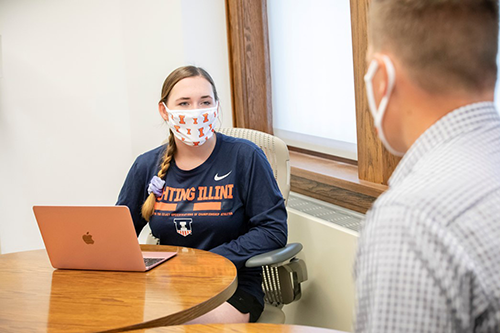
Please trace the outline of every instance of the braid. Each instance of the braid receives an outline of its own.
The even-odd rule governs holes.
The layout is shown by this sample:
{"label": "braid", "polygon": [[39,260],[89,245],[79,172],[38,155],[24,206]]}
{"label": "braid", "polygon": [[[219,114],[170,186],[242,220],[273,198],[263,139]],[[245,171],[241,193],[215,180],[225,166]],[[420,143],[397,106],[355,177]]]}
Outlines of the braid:
{"label": "braid", "polygon": [[173,133],[170,131],[168,146],[160,169],[158,172],[157,176],[162,179],[165,177],[171,161],[173,157],[177,147],[174,138]]}
{"label": "braid", "polygon": [[[173,134],[170,130],[169,142],[164,156],[163,161],[157,175],[159,178],[164,179],[169,168],[172,159],[177,149]],[[156,201],[156,197],[154,193],[150,193],[143,205],[141,211],[143,216],[145,220],[149,222],[150,218],[153,214]]]}

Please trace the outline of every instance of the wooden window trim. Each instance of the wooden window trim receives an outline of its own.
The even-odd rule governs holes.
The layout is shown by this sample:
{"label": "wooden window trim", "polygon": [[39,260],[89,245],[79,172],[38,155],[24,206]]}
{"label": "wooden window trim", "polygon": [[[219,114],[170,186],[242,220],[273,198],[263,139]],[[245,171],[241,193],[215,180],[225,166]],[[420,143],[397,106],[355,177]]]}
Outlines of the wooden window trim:
{"label": "wooden window trim", "polygon": [[233,117],[233,126],[253,129],[273,134],[271,82],[269,50],[267,8],[267,0],[226,0],[226,9],[230,70],[232,93]]}
{"label": "wooden window trim", "polygon": [[368,43],[367,24],[367,16],[369,0],[350,0],[351,12],[351,23],[355,93],[356,116],[358,159],[358,174],[360,179],[380,184],[386,184],[392,173],[396,167],[400,159],[389,153],[378,138],[369,109],[366,94],[364,80],[364,76],[367,70],[367,65],[366,56]]}
{"label": "wooden window trim", "polygon": [[[366,59],[367,43],[367,12],[369,0],[350,0],[353,54],[358,152],[358,162],[354,163],[324,156],[316,153],[309,153],[290,147],[291,167],[291,190],[306,195],[363,213],[367,211],[375,199],[387,188],[386,183],[400,160],[387,152],[377,137],[368,107],[363,77],[367,69]],[[232,93],[234,126],[255,129],[273,134],[272,121],[272,103],[269,46],[267,11],[267,0],[226,0],[226,7]]]}
{"label": "wooden window trim", "polygon": [[376,184],[372,182],[361,180],[358,175],[358,167],[352,164],[338,161],[322,157],[309,155],[291,150],[290,153],[291,177],[291,187],[292,191],[359,212],[364,213],[369,209],[378,196],[387,189],[387,185]]}

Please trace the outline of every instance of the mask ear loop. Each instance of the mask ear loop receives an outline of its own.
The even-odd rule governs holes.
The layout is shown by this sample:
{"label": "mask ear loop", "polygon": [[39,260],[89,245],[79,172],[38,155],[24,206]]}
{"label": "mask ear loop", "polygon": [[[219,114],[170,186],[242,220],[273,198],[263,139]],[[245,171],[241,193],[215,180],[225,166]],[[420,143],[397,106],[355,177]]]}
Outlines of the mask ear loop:
{"label": "mask ear loop", "polygon": [[374,59],[371,63],[367,72],[364,78],[366,87],[369,110],[373,118],[375,129],[378,135],[382,131],[380,129],[384,113],[385,110],[380,107],[382,103],[377,107],[374,94],[373,85],[372,81],[379,67],[378,61]]}
{"label": "mask ear loop", "polygon": [[382,118],[387,106],[394,87],[395,79],[395,71],[394,67],[392,63],[388,57],[384,55],[382,58],[386,66],[387,73],[388,77],[388,83],[386,92],[381,101],[378,107],[376,105],[373,90],[373,86],[372,81],[379,67],[377,60],[373,60],[370,64],[369,68],[364,78],[365,83],[367,91],[368,102],[370,111],[373,117],[376,121],[380,118]]}
{"label": "mask ear loop", "polygon": [[217,100],[217,107],[218,107],[217,111],[217,115],[216,122],[217,120],[217,125],[213,127],[216,129],[216,130],[221,128],[223,123],[222,117],[222,109],[219,102]]}
{"label": "mask ear loop", "polygon": [[382,58],[386,66],[387,73],[388,79],[388,84],[386,93],[381,101],[380,105],[379,106],[379,111],[383,112],[384,113],[387,107],[389,100],[390,96],[391,96],[395,81],[395,69],[392,63],[392,62],[388,57],[384,55]]}
{"label": "mask ear loop", "polygon": [[375,60],[372,61],[364,78],[365,82],[369,107],[371,113],[374,119],[374,124],[380,139],[389,152],[397,156],[401,156],[405,154],[396,150],[390,145],[385,136],[382,126],[382,121],[388,105],[389,100],[393,90],[395,82],[395,69],[390,58],[384,55],[382,58],[386,66],[386,70],[388,79],[386,92],[377,108],[374,95],[372,81],[379,66],[378,62]]}
{"label": "mask ear loop", "polygon": [[377,107],[375,101],[373,90],[373,86],[372,81],[377,70],[379,66],[377,61],[376,60],[372,60],[370,64],[367,72],[365,76],[364,77],[365,84],[367,92],[367,96],[369,107],[369,109],[375,121],[377,118]]}

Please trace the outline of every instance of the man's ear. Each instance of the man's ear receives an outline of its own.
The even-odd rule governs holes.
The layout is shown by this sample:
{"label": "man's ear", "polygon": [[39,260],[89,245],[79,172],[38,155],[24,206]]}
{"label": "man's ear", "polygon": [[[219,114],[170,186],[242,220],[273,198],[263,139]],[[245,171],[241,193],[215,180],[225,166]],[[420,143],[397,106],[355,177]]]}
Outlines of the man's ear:
{"label": "man's ear", "polygon": [[159,108],[159,112],[162,118],[163,118],[166,122],[168,118],[168,114],[164,104],[162,103],[164,102],[159,102],[158,106]]}
{"label": "man's ear", "polygon": [[380,96],[381,97],[386,95],[388,87],[388,80],[387,67],[382,55],[378,53],[377,53],[373,55],[373,60],[377,61],[379,69],[375,75],[373,80],[375,84],[373,85],[377,88],[376,94]]}

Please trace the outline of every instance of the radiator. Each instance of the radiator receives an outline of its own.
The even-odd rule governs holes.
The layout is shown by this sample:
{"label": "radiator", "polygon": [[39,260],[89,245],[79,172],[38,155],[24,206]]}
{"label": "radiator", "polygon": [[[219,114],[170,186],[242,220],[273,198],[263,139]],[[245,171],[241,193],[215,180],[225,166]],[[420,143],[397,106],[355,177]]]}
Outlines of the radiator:
{"label": "radiator", "polygon": [[360,213],[292,192],[287,205],[288,214],[289,242],[300,242],[304,247],[297,257],[304,260],[307,266],[308,280],[302,283],[302,298],[298,301],[285,306],[283,310],[286,316],[286,324],[304,325],[322,327],[348,332],[352,331],[355,301],[353,274],[353,266],[356,250],[358,234],[364,215]]}
{"label": "radiator", "polygon": [[293,192],[291,192],[289,196],[288,207],[306,214],[323,220],[326,222],[330,222],[338,226],[358,232],[362,221],[365,215],[336,205],[325,202]]}

